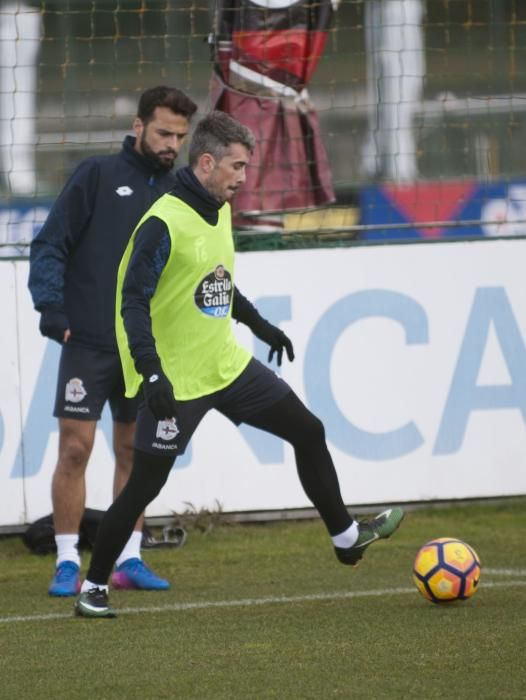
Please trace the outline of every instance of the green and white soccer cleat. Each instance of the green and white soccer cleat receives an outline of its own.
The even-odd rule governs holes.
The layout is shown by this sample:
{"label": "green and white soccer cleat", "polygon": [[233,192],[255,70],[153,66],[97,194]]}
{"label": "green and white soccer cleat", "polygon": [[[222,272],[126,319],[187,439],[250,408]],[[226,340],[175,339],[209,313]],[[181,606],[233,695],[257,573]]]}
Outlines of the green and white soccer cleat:
{"label": "green and white soccer cleat", "polygon": [[94,587],[85,592],[81,592],[75,604],[75,614],[78,616],[94,618],[112,618],[116,617],[116,612],[109,606],[108,595],[106,590],[98,587]]}
{"label": "green and white soccer cleat", "polygon": [[404,516],[404,512],[401,508],[397,507],[384,511],[371,520],[358,521],[358,538],[354,545],[348,548],[343,548],[335,547],[335,553],[341,563],[352,566],[357,564],[362,557],[367,547],[379,540],[389,538],[399,526]]}

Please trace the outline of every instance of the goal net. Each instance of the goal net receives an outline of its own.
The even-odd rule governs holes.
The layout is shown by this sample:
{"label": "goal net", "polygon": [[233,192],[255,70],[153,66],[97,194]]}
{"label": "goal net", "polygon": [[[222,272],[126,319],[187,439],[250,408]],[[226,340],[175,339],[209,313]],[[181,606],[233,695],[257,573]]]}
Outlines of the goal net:
{"label": "goal net", "polygon": [[333,238],[371,239],[526,234],[526,184],[522,150],[526,129],[526,3],[518,0],[210,0],[5,0],[0,3],[0,247],[5,252],[29,242],[77,161],[89,155],[117,151],[133,120],[138,97],[145,88],[161,83],[178,85],[199,104],[201,114],[214,105],[250,122],[260,148],[244,197],[236,206],[243,230],[332,234]]}

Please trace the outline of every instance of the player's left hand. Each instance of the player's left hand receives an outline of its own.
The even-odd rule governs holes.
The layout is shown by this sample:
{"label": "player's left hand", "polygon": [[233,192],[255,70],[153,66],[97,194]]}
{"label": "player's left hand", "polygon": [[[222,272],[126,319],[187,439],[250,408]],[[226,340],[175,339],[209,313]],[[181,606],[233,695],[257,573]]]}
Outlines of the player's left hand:
{"label": "player's left hand", "polygon": [[256,336],[261,340],[270,346],[268,357],[268,362],[271,363],[275,353],[278,366],[282,364],[283,353],[284,349],[290,362],[294,361],[294,349],[291,341],[281,329],[265,321],[254,331]]}

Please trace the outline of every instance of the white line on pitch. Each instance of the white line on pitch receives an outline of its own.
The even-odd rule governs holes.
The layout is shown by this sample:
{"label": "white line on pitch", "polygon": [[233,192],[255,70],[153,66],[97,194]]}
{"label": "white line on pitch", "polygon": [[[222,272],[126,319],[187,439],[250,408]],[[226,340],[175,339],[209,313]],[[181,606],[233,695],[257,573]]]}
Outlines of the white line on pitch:
{"label": "white line on pitch", "polygon": [[[297,596],[285,596],[229,600],[177,603],[160,606],[149,606],[145,607],[116,609],[118,615],[145,613],[169,612],[202,609],[239,607],[249,607],[263,605],[290,603],[301,603],[313,601],[326,601],[370,597],[382,597],[391,595],[416,594],[416,588],[412,587],[397,588],[312,594]],[[66,613],[54,613],[23,616],[10,616],[0,617],[0,623],[30,622],[68,619],[72,618],[73,611]],[[480,588],[517,587],[526,586],[526,579],[513,581],[483,582]]]}
{"label": "white line on pitch", "polygon": [[521,577],[526,576],[526,569],[515,569],[493,568],[487,568],[483,566],[482,569],[483,574],[493,575],[510,576],[514,576]]}

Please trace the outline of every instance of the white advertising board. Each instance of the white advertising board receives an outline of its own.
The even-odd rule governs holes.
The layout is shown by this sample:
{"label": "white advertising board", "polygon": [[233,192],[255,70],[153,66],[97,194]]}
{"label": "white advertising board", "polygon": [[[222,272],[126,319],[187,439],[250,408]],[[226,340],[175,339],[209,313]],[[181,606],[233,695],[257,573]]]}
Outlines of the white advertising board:
{"label": "white advertising board", "polygon": [[[524,239],[470,242],[246,253],[237,255],[236,283],[268,319],[279,324],[294,342],[296,358],[291,365],[285,360],[281,373],[314,413],[323,419],[345,502],[357,505],[526,494],[526,470],[523,463],[526,452],[526,302],[523,267],[526,251]],[[197,430],[188,453],[178,461],[166,486],[148,511],[148,515],[168,515],[188,507],[244,511],[311,507],[298,482],[291,448],[272,437],[248,428],[238,429],[218,414],[209,414]],[[24,279],[18,290],[18,309],[24,446],[26,510],[16,518],[29,521],[51,510],[49,491],[56,453],[56,423],[51,417],[58,348],[38,337],[38,319],[31,306]],[[111,433],[111,423],[105,415],[88,472],[88,505],[104,509],[110,502],[112,459],[106,436]],[[10,453],[0,445],[1,479],[13,480]],[[236,327],[241,340],[263,358],[266,352],[245,328]],[[2,412],[19,411],[16,394]],[[27,263],[20,262],[18,278],[22,281]]]}
{"label": "white advertising board", "polygon": [[0,347],[0,523],[23,524],[25,512],[24,495],[24,478],[12,479],[13,469],[23,470],[23,454],[20,450],[21,440],[20,383],[20,371],[17,336],[16,297],[16,270],[14,262],[2,262],[0,269],[0,298],[2,302],[0,306],[0,325],[2,332]]}

